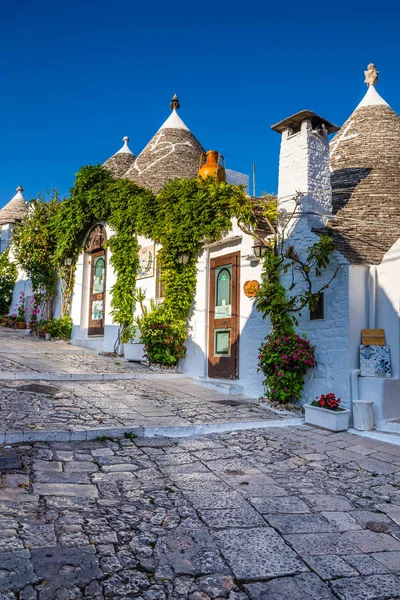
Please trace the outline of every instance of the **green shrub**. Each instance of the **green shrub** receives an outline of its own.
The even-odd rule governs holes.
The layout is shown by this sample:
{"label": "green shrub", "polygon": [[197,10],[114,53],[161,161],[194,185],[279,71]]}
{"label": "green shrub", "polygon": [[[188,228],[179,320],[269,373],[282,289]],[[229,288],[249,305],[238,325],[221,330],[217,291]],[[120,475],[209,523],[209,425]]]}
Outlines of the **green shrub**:
{"label": "green shrub", "polygon": [[151,312],[141,321],[141,340],[144,344],[145,351],[148,361],[152,364],[157,364],[165,366],[173,366],[186,356],[186,348],[184,344],[186,337],[186,324],[184,320],[177,319],[169,309],[166,310],[161,307],[157,311]]}
{"label": "green shrub", "polygon": [[72,318],[68,316],[57,318],[51,320],[47,322],[45,326],[45,330],[50,333],[53,338],[56,338],[68,340],[71,338],[72,330]]}
{"label": "green shrub", "polygon": [[8,249],[2,254],[0,254],[0,314],[7,314],[10,308],[10,305],[12,301],[12,296],[16,280],[17,280],[17,267],[8,259],[9,251]]}

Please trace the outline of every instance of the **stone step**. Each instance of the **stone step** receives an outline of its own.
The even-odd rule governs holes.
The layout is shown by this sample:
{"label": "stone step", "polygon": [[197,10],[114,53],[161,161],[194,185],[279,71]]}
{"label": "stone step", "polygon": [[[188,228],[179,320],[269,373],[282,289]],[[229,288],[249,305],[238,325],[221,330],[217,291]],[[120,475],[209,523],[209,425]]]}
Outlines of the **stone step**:
{"label": "stone step", "polygon": [[199,423],[189,425],[134,427],[105,427],[68,430],[54,430],[44,429],[0,432],[0,444],[24,443],[29,442],[63,442],[92,440],[104,437],[111,438],[123,438],[130,434],[140,437],[169,437],[176,438],[191,437],[216,433],[223,433],[256,429],[300,426],[304,424],[304,419],[300,418],[269,420],[252,420]]}
{"label": "stone step", "polygon": [[216,380],[212,379],[196,380],[194,378],[193,382],[218,392],[227,394],[228,395],[243,395],[244,391],[243,385],[227,380]]}

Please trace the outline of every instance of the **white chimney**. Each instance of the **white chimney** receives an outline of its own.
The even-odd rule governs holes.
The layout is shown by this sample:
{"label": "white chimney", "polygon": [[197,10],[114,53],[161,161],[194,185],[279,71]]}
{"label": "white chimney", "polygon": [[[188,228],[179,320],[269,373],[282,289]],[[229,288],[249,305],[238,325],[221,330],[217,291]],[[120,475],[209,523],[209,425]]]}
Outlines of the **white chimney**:
{"label": "white chimney", "polygon": [[323,225],[326,220],[323,215],[330,214],[332,209],[332,200],[329,158],[329,144],[328,135],[340,129],[311,111],[304,110],[273,126],[272,129],[282,135],[279,165],[278,202],[280,211],[290,213],[295,209],[295,197],[300,197],[298,212],[307,214],[307,219],[304,219],[309,225],[315,227]]}

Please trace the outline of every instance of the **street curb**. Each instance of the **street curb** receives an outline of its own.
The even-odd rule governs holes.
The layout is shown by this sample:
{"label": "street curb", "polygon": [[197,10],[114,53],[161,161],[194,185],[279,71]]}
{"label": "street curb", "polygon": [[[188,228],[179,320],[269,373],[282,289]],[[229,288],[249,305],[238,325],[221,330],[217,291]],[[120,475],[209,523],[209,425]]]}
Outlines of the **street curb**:
{"label": "street curb", "polygon": [[[157,372],[147,373],[133,372],[135,373],[85,373],[81,374],[73,373],[49,373],[27,372],[10,372],[8,373],[0,373],[0,381],[35,381],[39,380],[44,381],[107,381],[122,380],[145,379],[151,379],[164,378],[166,374]],[[182,377],[182,374],[176,373],[167,374],[168,377]]]}
{"label": "street curb", "polygon": [[138,437],[180,437],[178,438],[206,435],[213,433],[224,433],[257,429],[299,426],[304,425],[304,419],[300,418],[292,418],[294,419],[272,420],[237,421],[227,422],[204,423],[189,425],[140,427],[106,427],[89,429],[63,430],[28,430],[0,432],[0,444],[5,444],[35,442],[67,442],[93,440],[103,437],[116,438],[124,438],[132,434]]}

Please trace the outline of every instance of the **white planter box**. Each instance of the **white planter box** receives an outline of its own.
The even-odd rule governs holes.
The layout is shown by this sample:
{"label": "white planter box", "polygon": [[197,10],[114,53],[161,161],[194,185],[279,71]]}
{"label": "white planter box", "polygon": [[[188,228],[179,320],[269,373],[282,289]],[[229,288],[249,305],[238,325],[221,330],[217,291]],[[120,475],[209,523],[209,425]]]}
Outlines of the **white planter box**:
{"label": "white planter box", "polygon": [[142,361],[144,352],[144,344],[138,343],[128,343],[124,345],[124,355],[126,360],[133,361]]}
{"label": "white planter box", "polygon": [[349,424],[350,410],[334,411],[314,406],[308,404],[304,406],[305,410],[305,423],[318,426],[333,431],[344,431],[348,429]]}

